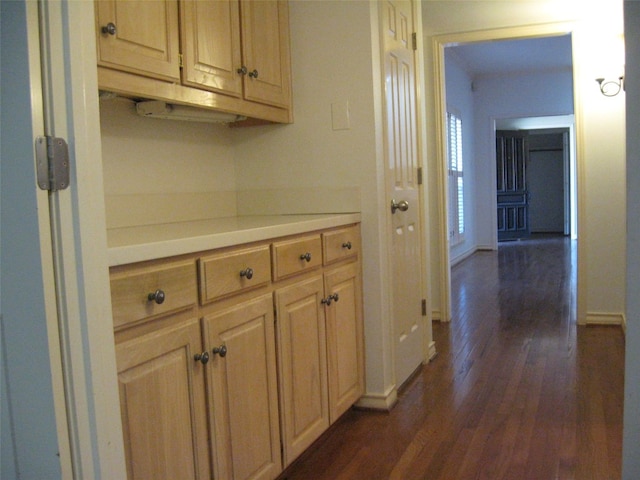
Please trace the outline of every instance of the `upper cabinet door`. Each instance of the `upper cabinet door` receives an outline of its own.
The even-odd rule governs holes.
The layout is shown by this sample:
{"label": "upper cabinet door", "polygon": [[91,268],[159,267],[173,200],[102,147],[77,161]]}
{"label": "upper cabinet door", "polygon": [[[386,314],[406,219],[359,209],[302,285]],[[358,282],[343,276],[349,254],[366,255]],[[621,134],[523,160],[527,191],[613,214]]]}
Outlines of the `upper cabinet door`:
{"label": "upper cabinet door", "polygon": [[104,66],[165,80],[180,81],[178,6],[177,0],[150,1],[138,0],[98,0],[96,6],[98,64]]}
{"label": "upper cabinet door", "polygon": [[197,0],[181,0],[181,28],[183,51],[183,84],[199,87],[237,97],[242,96],[242,78],[238,71],[241,65],[239,5],[237,0],[222,0],[205,2]]}
{"label": "upper cabinet door", "polygon": [[243,65],[247,70],[245,77],[245,99],[252,101],[286,108],[290,107],[290,74],[289,39],[288,6],[286,1],[242,1],[240,5],[243,61]]}

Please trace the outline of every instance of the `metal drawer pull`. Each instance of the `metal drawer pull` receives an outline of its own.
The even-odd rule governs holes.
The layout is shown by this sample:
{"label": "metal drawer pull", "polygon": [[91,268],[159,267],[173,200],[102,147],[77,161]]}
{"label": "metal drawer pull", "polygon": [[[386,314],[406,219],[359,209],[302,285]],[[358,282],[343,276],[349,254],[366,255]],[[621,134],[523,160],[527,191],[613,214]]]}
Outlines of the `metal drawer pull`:
{"label": "metal drawer pull", "polygon": [[254,273],[253,269],[248,267],[248,268],[245,269],[240,271],[240,277],[245,277],[249,280],[252,279]]}
{"label": "metal drawer pull", "polygon": [[195,361],[199,361],[204,365],[208,363],[210,356],[209,358],[209,354],[206,350],[205,352],[196,354],[194,355],[194,359]]}
{"label": "metal drawer pull", "polygon": [[227,349],[226,345],[222,344],[222,345],[218,347],[214,347],[212,350],[213,355],[217,354],[221,357],[225,357],[227,354]]}
{"label": "metal drawer pull", "polygon": [[148,297],[148,301],[153,301],[157,304],[162,304],[165,300],[165,294],[163,290],[159,289],[154,292],[148,294],[147,299]]}
{"label": "metal drawer pull", "polygon": [[300,259],[302,260],[306,260],[306,262],[310,262],[311,260],[311,254],[310,252],[306,252],[305,254],[300,255]]}
{"label": "metal drawer pull", "polygon": [[351,250],[352,246],[352,243],[349,241],[346,242],[342,244],[342,248],[347,248],[345,249]]}

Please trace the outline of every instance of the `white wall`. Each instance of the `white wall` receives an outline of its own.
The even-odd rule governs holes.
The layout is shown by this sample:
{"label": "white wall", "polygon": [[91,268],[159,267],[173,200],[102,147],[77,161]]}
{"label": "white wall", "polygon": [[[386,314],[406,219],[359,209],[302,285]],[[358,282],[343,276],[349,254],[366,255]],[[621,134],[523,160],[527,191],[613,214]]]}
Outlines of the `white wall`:
{"label": "white wall", "polygon": [[455,53],[455,47],[445,49],[445,58],[446,99],[447,109],[457,113],[462,121],[463,157],[464,187],[464,202],[465,230],[463,242],[450,247],[450,263],[454,264],[477,249],[476,226],[476,205],[475,156],[474,134],[475,130],[474,109],[474,95],[472,91],[472,77],[465,69],[464,64]]}
{"label": "white wall", "polygon": [[[243,213],[260,213],[270,203],[276,189],[290,200],[287,205],[280,205],[281,213],[361,210],[362,215],[364,302],[367,394],[384,397],[393,386],[393,373],[390,342],[391,338],[388,290],[386,235],[380,212],[387,212],[382,205],[385,197],[379,161],[379,131],[375,121],[376,98],[382,99],[381,91],[375,89],[376,41],[372,40],[377,29],[372,29],[372,10],[378,6],[367,1],[294,1],[289,4],[291,37],[294,110],[294,124],[284,126],[270,126],[234,130],[239,207]],[[346,130],[334,130],[332,126],[332,104],[343,105],[348,103],[350,128]]]}
{"label": "white wall", "polygon": [[230,129],[223,125],[144,118],[137,115],[133,101],[123,98],[100,100],[100,113],[102,144],[102,153],[108,228],[176,220],[187,220],[201,218],[213,218],[236,215],[236,180],[233,146]]}
{"label": "white wall", "polygon": [[640,289],[640,217],[637,213],[640,209],[640,139],[637,128],[640,118],[640,1],[625,1],[626,83],[627,145],[627,203],[627,290],[626,307],[627,323],[626,338],[623,454],[623,480],[634,480],[640,477],[640,297],[638,293]]}
{"label": "white wall", "polygon": [[[621,2],[594,0],[576,8],[576,3],[547,0],[524,2],[462,2],[426,1],[423,6],[423,21],[426,45],[430,45],[434,35],[449,34],[568,21],[567,30],[572,30],[576,90],[578,94],[575,107],[578,133],[578,162],[580,167],[579,270],[579,322],[621,322],[624,307],[625,245],[624,241],[625,211],[624,95],[611,98],[602,97],[594,80],[601,76],[616,78],[620,73],[620,65],[607,68],[620,52]],[[480,157],[477,172],[479,206],[491,205],[492,188],[491,126],[487,118],[505,116],[522,116],[526,112],[513,111],[514,103],[524,90],[521,84],[516,90],[513,82],[494,79],[491,83],[478,81],[478,90],[487,94],[476,110],[476,150]],[[483,206],[477,217],[478,245],[492,246],[495,233],[490,211]],[[531,99],[542,106],[555,96],[551,89],[537,83],[532,76],[530,88],[537,88],[541,95]],[[437,157],[435,132],[429,131],[428,144],[429,174],[435,176],[434,162]],[[432,246],[436,252],[439,247],[438,225],[432,224]],[[512,98],[507,112],[495,94],[499,89],[505,98]],[[433,125],[436,121],[434,102],[429,102],[428,122]],[[437,276],[441,265],[437,256],[432,255],[432,271]],[[431,71],[426,71],[427,89],[434,88]],[[549,114],[537,107],[527,111],[527,115]],[[426,65],[433,65],[433,53],[427,48]],[[432,282],[436,287],[440,278],[432,278]],[[432,197],[432,205],[439,201]],[[437,191],[431,188],[432,196]],[[563,107],[563,113],[570,111]]]}

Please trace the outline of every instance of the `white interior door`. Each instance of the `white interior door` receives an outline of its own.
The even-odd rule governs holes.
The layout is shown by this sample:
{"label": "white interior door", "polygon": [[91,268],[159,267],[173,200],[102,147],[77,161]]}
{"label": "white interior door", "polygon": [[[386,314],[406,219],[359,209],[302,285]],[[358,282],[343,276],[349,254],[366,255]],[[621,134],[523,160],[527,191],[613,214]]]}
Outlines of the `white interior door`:
{"label": "white interior door", "polygon": [[395,348],[395,365],[396,383],[399,387],[424,360],[423,335],[423,319],[421,309],[421,237],[418,172],[415,70],[415,63],[412,36],[414,31],[412,1],[388,0],[381,7],[382,28],[384,52],[385,90],[387,195],[391,229],[392,298],[393,308],[393,332]]}

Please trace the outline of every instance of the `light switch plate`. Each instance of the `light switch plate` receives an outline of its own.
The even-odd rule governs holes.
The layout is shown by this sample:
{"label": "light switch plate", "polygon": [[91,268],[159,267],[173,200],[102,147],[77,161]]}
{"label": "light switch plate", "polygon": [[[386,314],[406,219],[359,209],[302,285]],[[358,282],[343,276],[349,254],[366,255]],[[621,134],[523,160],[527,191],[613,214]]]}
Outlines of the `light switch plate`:
{"label": "light switch plate", "polygon": [[332,122],[332,126],[333,130],[349,130],[350,126],[349,103],[348,102],[334,103],[331,104]]}

